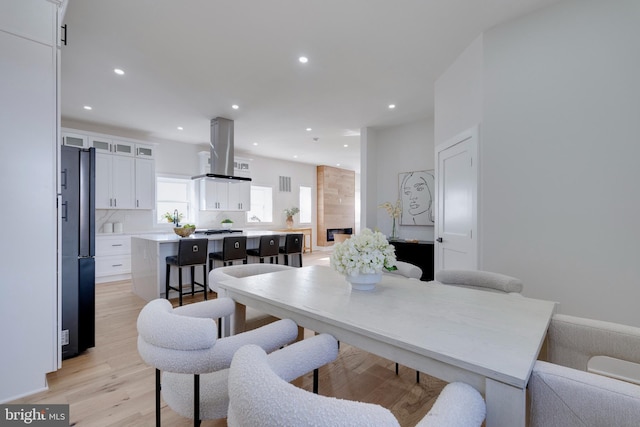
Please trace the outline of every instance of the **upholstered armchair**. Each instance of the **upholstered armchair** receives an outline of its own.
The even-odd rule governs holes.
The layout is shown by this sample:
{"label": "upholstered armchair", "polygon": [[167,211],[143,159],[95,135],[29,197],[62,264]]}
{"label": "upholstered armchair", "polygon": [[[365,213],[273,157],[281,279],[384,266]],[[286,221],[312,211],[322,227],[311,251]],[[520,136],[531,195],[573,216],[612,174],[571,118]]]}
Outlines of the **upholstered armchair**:
{"label": "upholstered armchair", "polygon": [[435,276],[435,281],[444,284],[495,292],[518,294],[522,293],[523,285],[521,280],[513,277],[493,272],[473,270],[439,270]]}
{"label": "upholstered armchair", "polygon": [[529,425],[535,427],[610,426],[640,426],[640,328],[565,315],[556,314],[552,318],[548,333],[546,361],[536,361],[528,386],[531,402]]}
{"label": "upholstered armchair", "polygon": [[[281,378],[281,367],[273,364],[262,349],[253,345],[248,345],[237,351],[232,362],[229,374],[229,408],[227,422],[229,427],[298,427],[324,425],[334,427],[347,426],[351,427],[358,426],[366,427],[375,426],[399,426],[398,422],[391,412],[378,405],[317,395],[296,387]],[[480,426],[485,418],[486,408],[482,396],[469,385],[462,383],[451,383],[445,387],[430,411],[419,423],[419,427],[467,427]]]}
{"label": "upholstered armchair", "polygon": [[194,419],[194,425],[199,425],[201,419],[216,419],[226,417],[228,406],[228,389],[227,385],[228,369],[236,349],[250,343],[258,346],[267,352],[273,352],[268,356],[273,363],[281,367],[281,372],[285,378],[292,379],[312,371],[337,358],[337,341],[329,335],[319,335],[276,351],[296,339],[298,329],[296,324],[288,319],[277,321],[257,329],[230,337],[218,339],[215,319],[233,312],[235,304],[230,298],[219,298],[173,309],[171,304],[165,299],[153,300],[144,307],[138,316],[138,350],[143,360],[156,369],[156,425],[160,427],[160,390],[165,401],[172,410],[185,417]]}

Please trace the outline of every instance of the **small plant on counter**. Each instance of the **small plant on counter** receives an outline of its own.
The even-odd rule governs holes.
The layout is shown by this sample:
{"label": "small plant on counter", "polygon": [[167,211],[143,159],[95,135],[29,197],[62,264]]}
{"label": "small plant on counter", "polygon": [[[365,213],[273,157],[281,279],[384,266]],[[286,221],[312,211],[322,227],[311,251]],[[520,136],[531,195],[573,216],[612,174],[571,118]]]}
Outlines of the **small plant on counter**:
{"label": "small plant on counter", "polygon": [[[174,223],[176,219],[174,213],[167,212],[161,216],[169,222],[167,223]],[[177,221],[178,223],[182,219],[184,215],[182,213],[178,213],[178,216]]]}
{"label": "small plant on counter", "polygon": [[226,223],[230,223],[233,224],[233,221],[230,219],[227,218],[223,220],[220,222],[224,224]]}

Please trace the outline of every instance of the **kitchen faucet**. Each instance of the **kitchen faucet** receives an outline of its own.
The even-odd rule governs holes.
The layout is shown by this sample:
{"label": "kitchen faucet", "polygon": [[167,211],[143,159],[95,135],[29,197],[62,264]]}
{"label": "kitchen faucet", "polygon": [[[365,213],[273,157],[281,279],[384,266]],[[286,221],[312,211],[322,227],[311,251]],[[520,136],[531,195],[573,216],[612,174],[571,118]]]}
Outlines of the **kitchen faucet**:
{"label": "kitchen faucet", "polygon": [[174,221],[174,226],[177,227],[179,226],[179,213],[177,209],[175,209],[174,212],[174,218],[173,223]]}

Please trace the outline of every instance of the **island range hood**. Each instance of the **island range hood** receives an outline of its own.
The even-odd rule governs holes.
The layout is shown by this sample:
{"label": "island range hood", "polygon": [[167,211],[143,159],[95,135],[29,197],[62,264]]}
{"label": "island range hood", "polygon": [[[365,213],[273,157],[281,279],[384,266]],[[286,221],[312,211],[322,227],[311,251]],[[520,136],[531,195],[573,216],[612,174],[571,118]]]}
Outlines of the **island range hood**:
{"label": "island range hood", "polygon": [[234,124],[233,120],[217,117],[211,120],[210,153],[210,163],[211,169],[209,173],[193,176],[192,179],[209,179],[221,182],[237,183],[251,181],[251,178],[246,177],[234,176]]}

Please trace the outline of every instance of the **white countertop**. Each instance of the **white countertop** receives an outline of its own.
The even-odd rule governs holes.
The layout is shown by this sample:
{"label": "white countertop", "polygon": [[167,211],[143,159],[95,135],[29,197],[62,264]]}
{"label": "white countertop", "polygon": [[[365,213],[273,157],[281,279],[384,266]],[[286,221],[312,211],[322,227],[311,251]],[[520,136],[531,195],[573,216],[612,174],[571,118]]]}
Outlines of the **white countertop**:
{"label": "white countertop", "polygon": [[[203,233],[193,234],[186,238],[207,238],[210,240],[221,240],[227,236],[247,236],[247,238],[256,238],[267,235],[280,235],[287,234],[287,232],[280,232],[265,230],[247,230],[240,233],[229,233],[213,234],[207,235]],[[144,239],[161,243],[164,242],[176,242],[183,238],[172,232],[170,233],[157,233],[133,234],[132,238]]]}

